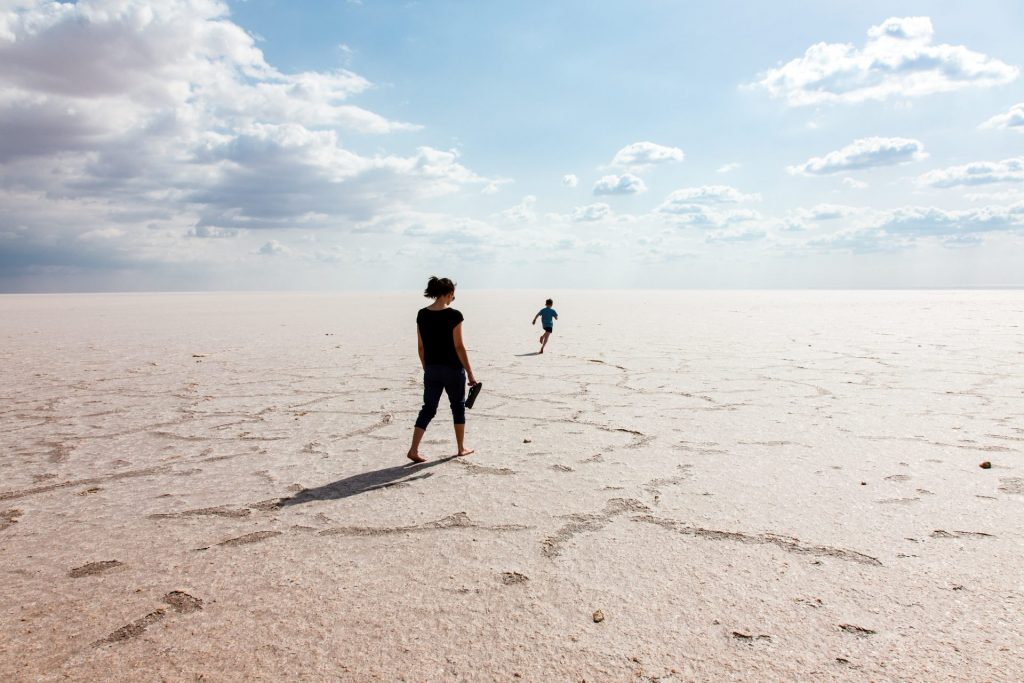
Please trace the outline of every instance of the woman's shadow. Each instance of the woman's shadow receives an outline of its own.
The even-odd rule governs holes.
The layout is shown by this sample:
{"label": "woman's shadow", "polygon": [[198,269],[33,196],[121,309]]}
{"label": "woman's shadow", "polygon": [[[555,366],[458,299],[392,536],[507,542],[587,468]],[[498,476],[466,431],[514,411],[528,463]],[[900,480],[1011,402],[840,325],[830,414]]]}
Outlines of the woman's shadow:
{"label": "woman's shadow", "polygon": [[319,487],[303,489],[293,496],[281,499],[280,507],[298,505],[316,501],[337,500],[364,493],[427,478],[434,474],[430,472],[423,472],[427,469],[449,461],[459,456],[454,455],[422,463],[412,463],[380,469],[351,476]]}

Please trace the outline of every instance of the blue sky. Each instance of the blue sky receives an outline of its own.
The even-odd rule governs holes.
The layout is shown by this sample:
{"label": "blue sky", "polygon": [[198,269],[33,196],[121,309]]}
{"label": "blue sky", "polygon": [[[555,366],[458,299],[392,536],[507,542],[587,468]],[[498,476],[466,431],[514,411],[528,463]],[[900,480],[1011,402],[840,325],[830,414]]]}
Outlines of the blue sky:
{"label": "blue sky", "polygon": [[418,288],[430,273],[447,275],[472,288],[931,287],[1024,285],[1024,47],[1018,37],[1024,11],[1020,2],[471,2],[100,0],[65,3],[11,0],[0,9],[0,291]]}

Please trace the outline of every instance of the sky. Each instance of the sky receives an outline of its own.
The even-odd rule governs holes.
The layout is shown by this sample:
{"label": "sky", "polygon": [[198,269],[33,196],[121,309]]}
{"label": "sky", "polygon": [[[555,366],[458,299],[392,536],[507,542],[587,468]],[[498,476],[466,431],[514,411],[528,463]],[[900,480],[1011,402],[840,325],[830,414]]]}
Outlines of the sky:
{"label": "sky", "polygon": [[726,0],[704,3],[663,0],[604,1],[204,0],[0,0],[0,292],[419,289],[433,273],[474,289],[1024,287],[1024,4],[1017,0],[923,1]]}

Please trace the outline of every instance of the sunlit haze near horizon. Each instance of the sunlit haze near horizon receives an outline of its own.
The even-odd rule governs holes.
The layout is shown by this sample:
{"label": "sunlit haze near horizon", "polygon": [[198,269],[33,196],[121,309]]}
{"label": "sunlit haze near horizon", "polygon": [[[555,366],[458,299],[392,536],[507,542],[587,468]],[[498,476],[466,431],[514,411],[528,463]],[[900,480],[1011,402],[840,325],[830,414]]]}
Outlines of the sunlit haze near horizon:
{"label": "sunlit haze near horizon", "polygon": [[446,275],[473,289],[1014,287],[1024,285],[1024,4],[1013,0],[971,2],[563,2],[98,0],[68,2],[0,1],[0,292],[420,289],[430,274]]}

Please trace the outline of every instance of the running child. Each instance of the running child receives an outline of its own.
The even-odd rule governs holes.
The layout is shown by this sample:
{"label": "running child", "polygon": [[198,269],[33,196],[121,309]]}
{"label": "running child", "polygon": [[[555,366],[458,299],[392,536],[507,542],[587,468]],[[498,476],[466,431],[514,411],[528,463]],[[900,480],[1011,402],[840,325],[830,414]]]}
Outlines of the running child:
{"label": "running child", "polygon": [[552,308],[553,304],[553,299],[547,299],[544,306],[535,316],[531,324],[535,324],[539,316],[542,321],[542,326],[545,332],[539,339],[541,346],[539,353],[542,354],[551,334],[553,333],[553,320],[558,319],[558,313]]}

